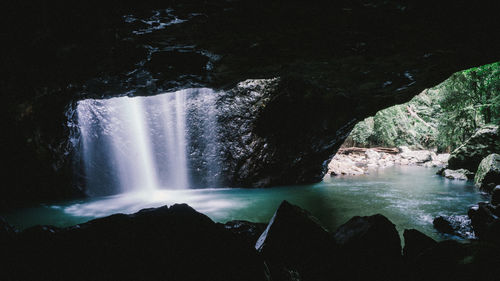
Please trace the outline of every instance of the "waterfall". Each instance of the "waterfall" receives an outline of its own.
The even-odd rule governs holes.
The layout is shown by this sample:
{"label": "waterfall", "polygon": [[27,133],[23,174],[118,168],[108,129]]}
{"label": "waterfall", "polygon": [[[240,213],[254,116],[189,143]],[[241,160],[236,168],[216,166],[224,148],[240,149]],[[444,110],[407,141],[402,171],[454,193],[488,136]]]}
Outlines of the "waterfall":
{"label": "waterfall", "polygon": [[161,189],[179,189],[210,186],[216,185],[219,174],[219,147],[216,100],[219,94],[207,88],[195,88],[145,97],[121,97],[106,99],[88,99],[77,102],[77,110],[80,146],[76,151],[80,154],[79,170],[83,172],[86,191],[90,195],[106,195],[127,192],[140,192]]}

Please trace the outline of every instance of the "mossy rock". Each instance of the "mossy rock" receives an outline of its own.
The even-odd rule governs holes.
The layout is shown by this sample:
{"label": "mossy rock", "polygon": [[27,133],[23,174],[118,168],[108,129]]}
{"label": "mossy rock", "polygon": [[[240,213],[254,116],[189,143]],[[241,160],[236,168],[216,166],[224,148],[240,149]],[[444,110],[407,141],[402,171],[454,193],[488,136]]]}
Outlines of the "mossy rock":
{"label": "mossy rock", "polygon": [[491,192],[496,185],[500,184],[500,154],[493,153],[484,158],[481,162],[478,168],[476,175],[474,179],[475,185],[484,191]]}
{"label": "mossy rock", "polygon": [[500,139],[498,126],[494,125],[486,125],[480,129],[462,145],[452,152],[448,161],[448,169],[457,170],[455,169],[463,168],[472,172],[476,172],[481,161],[485,157],[493,153],[500,151]]}

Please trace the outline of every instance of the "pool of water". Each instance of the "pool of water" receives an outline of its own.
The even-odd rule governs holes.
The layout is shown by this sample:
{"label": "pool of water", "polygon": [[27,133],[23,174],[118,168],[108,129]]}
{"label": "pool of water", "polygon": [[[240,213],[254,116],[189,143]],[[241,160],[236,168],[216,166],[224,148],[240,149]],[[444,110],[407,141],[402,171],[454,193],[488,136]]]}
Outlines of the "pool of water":
{"label": "pool of water", "polygon": [[468,207],[487,198],[475,190],[471,182],[449,180],[436,175],[434,169],[406,166],[396,166],[390,168],[374,170],[367,175],[352,177],[337,177],[326,179],[322,182],[310,185],[276,187],[263,189],[246,189],[238,188],[170,190],[159,190],[141,193],[133,193],[40,205],[35,207],[16,210],[2,215],[9,223],[21,229],[40,224],[48,224],[62,227],[84,222],[91,219],[117,213],[133,213],[143,208],[155,207],[177,203],[186,203],[219,223],[237,219],[258,222],[268,222],[283,199],[308,210],[320,220],[327,229],[334,230],[353,216],[364,216],[379,213],[388,217],[397,227],[399,231],[409,228],[415,228],[438,240],[444,239],[432,227],[433,218],[440,215],[466,215]]}

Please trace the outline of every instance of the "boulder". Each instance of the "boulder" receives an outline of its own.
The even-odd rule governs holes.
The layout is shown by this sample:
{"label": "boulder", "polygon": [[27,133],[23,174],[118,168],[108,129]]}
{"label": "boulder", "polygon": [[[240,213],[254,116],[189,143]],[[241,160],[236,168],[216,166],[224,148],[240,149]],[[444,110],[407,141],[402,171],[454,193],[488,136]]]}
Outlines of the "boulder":
{"label": "boulder", "polygon": [[495,242],[500,244],[500,208],[486,202],[480,202],[476,205],[471,207],[468,212],[468,216],[470,217],[474,231],[477,237],[482,240]]}
{"label": "boulder", "polygon": [[270,270],[273,280],[331,280],[333,275],[332,267],[335,263],[335,245],[334,241],[330,235],[311,214],[297,206],[293,205],[286,201],[283,201],[270,221],[267,227],[258,240],[255,247],[265,260]]}
{"label": "boulder", "polygon": [[433,221],[433,225],[435,229],[444,234],[456,236],[467,239],[472,239],[476,238],[473,231],[470,218],[466,215],[451,215],[447,216],[442,216],[436,217]]}
{"label": "boulder", "polygon": [[440,281],[447,280],[462,281],[479,280],[484,281],[497,280],[500,275],[500,268],[497,263],[500,259],[500,245],[487,242],[474,240],[463,243],[452,240],[447,240],[437,243],[426,250],[415,259],[409,262],[407,266],[407,274],[403,280],[413,280]]}
{"label": "boulder", "polygon": [[417,163],[422,163],[433,160],[432,159],[432,152],[431,152],[427,150],[416,150],[412,151],[408,150],[401,153],[401,157],[404,159],[408,159],[410,162]]}
{"label": "boulder", "polygon": [[[327,174],[332,176],[343,175],[360,175],[365,173],[366,165],[363,157],[362,161],[361,159],[354,158],[355,156],[340,154],[336,154],[332,159],[328,165],[328,170]],[[362,167],[358,167],[358,165],[361,166]]]}
{"label": "boulder", "polygon": [[476,186],[482,190],[487,192],[491,192],[495,186],[500,185],[500,154],[493,153],[484,158],[480,163],[475,176],[474,181]]}
{"label": "boulder", "polygon": [[377,215],[361,217],[357,216],[352,218],[347,222],[338,228],[334,235],[335,240],[339,247],[340,255],[340,262],[343,272],[347,272],[350,280],[366,280],[366,278],[381,280],[398,280],[400,267],[402,262],[400,237],[394,225],[384,215],[376,214]]}
{"label": "boulder", "polygon": [[450,179],[463,180],[467,180],[473,176],[473,173],[465,169],[459,169],[455,170],[445,169],[442,173],[443,176]]}
{"label": "boulder", "polygon": [[440,217],[436,217],[433,221],[433,224],[434,228],[440,232],[448,234],[453,234],[455,233],[455,229],[450,221],[446,218],[442,216],[438,216]]}
{"label": "boulder", "polygon": [[232,233],[206,216],[197,212],[186,204],[147,209],[131,215],[118,214],[90,221],[76,226],[54,230],[50,227],[40,227],[25,231],[19,234],[14,250],[0,253],[5,266],[2,273],[6,280],[249,280],[266,280],[263,262],[258,256],[254,248],[240,240]]}
{"label": "boulder", "polygon": [[496,206],[499,205],[500,205],[500,185],[497,185],[492,191],[491,204]]}
{"label": "boulder", "polygon": [[438,161],[442,163],[447,163],[450,156],[450,154],[448,153],[445,153],[441,154],[437,154],[433,159],[433,161]]}
{"label": "boulder", "polygon": [[438,243],[433,239],[419,231],[415,229],[405,229],[403,234],[404,240],[403,256],[407,259],[411,260],[415,258],[426,250],[436,245]]}
{"label": "boulder", "polygon": [[462,273],[461,268],[465,266],[460,264],[468,255],[468,251],[467,247],[460,243],[453,240],[445,240],[447,241],[440,242],[424,251],[421,255],[417,256],[414,262],[408,267],[409,269],[408,275],[410,280],[475,280],[473,279],[463,278],[460,273]]}
{"label": "boulder", "polygon": [[486,125],[478,130],[478,131],[463,144],[454,150],[450,155],[447,168],[453,170],[463,168],[475,173],[476,172],[481,161],[487,156],[493,153],[500,151],[500,139],[498,126],[494,125]]}

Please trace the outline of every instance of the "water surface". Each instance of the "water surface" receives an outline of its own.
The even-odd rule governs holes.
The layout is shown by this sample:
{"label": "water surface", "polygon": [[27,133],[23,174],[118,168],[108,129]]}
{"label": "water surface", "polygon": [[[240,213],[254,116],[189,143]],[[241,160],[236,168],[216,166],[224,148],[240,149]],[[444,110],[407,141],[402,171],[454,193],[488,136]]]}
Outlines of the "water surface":
{"label": "water surface", "polygon": [[218,222],[240,219],[258,222],[267,222],[283,199],[308,210],[320,220],[326,228],[333,230],[355,215],[365,216],[379,213],[388,217],[401,231],[407,228],[415,228],[436,239],[444,239],[432,228],[432,218],[441,215],[466,215],[468,207],[486,198],[475,190],[471,182],[449,180],[435,175],[435,169],[403,166],[395,166],[390,168],[374,170],[368,175],[353,177],[338,177],[327,179],[320,183],[310,185],[277,187],[264,189],[223,188],[219,189],[157,190],[139,193],[131,193],[44,205],[15,211],[3,215],[7,221],[21,229],[38,224],[49,224],[62,227],[84,222],[91,219],[117,213],[133,213],[143,208],[155,207],[177,203],[186,203]]}

